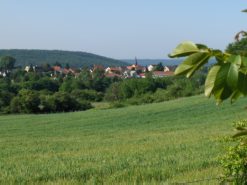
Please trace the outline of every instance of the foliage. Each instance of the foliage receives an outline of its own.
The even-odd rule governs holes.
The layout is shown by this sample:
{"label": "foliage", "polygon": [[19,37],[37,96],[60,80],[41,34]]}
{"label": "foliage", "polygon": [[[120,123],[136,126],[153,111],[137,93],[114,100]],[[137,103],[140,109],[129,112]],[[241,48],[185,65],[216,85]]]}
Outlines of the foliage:
{"label": "foliage", "polygon": [[226,142],[230,145],[227,150],[227,153],[222,157],[221,158],[221,163],[224,168],[224,174],[225,174],[223,182],[229,182],[233,183],[237,185],[243,185],[247,184],[247,180],[246,182],[247,176],[247,149],[246,145],[247,139],[246,137],[235,137],[237,136],[244,131],[246,132],[247,120],[242,120],[235,123],[235,127],[239,132],[232,138],[226,139]]}
{"label": "foliage", "polygon": [[71,94],[74,97],[81,101],[85,100],[90,101],[97,102],[102,101],[103,97],[103,93],[102,92],[98,92],[94,90],[90,90],[88,89],[82,90],[76,89],[72,91]]}
{"label": "foliage", "polygon": [[[205,80],[205,75],[199,71],[191,80],[181,77],[169,77],[152,79],[130,79],[114,83],[109,87],[105,94],[105,100],[110,102],[117,101],[115,102],[121,101],[133,105],[137,105],[156,102],[171,100],[176,98],[190,96],[202,93],[202,85]],[[162,91],[162,96],[161,94]]]}
{"label": "foliage", "polygon": [[11,103],[9,103],[9,112],[12,113],[43,113],[62,112],[66,112],[82,110],[86,110],[92,108],[92,105],[84,100],[79,100],[76,98],[65,92],[57,92],[53,94],[51,93],[53,92],[45,91],[36,91],[24,89],[23,89],[19,91],[18,95],[14,97],[10,100],[10,99],[7,100]]}
{"label": "foliage", "polygon": [[211,49],[204,45],[199,44],[195,44],[191,42],[186,42],[179,45],[169,56],[172,57],[187,57],[177,68],[175,72],[176,75],[185,75],[190,78],[196,71],[209,62],[209,59],[213,57],[216,58],[216,63],[211,68],[207,76],[205,84],[205,96],[209,97],[213,95],[218,103],[230,98],[232,102],[242,95],[247,95],[247,58],[239,55],[228,54],[218,50]]}
{"label": "foliage", "polygon": [[22,89],[18,94],[18,96],[14,97],[11,102],[10,105],[10,111],[13,113],[38,113],[39,111],[39,109],[40,101],[38,92],[29,90]]}
{"label": "foliage", "polygon": [[239,55],[247,57],[247,38],[245,37],[244,36],[241,40],[237,41],[235,41],[235,42],[228,45],[226,51],[228,53],[234,54],[235,55]]}
{"label": "foliage", "polygon": [[156,65],[154,69],[156,71],[164,71],[164,67],[162,63],[160,63],[162,62],[158,63],[157,67]]}
{"label": "foliage", "polygon": [[16,61],[16,59],[10,56],[4,56],[0,58],[0,70],[5,71],[13,69]]}

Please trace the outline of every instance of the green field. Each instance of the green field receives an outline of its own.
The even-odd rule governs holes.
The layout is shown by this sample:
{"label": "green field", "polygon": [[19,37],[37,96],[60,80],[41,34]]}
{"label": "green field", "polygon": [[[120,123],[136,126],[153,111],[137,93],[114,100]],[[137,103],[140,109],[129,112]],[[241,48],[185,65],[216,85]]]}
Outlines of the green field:
{"label": "green field", "polygon": [[[247,117],[246,99],[241,99],[233,105],[227,102],[217,108],[213,100],[209,100],[201,96],[197,96],[168,102],[138,106],[133,106],[117,109],[108,109],[102,110],[96,109],[88,111],[62,114],[38,115],[28,115],[0,116],[0,184],[128,184],[166,184],[187,182],[193,180],[218,177],[222,172],[216,161],[216,157],[224,152],[221,143],[217,141],[218,136],[224,136],[232,132],[232,121]],[[217,181],[211,181],[204,184],[217,184]]]}

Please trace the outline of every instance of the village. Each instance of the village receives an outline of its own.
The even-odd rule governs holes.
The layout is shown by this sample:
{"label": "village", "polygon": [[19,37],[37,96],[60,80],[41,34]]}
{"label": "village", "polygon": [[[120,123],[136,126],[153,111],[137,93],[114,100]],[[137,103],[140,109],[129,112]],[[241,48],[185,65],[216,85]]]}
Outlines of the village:
{"label": "village", "polygon": [[[105,77],[110,78],[119,78],[123,79],[134,78],[146,78],[147,74],[147,73],[151,74],[153,78],[156,78],[172,76],[174,75],[173,68],[174,70],[175,66],[163,66],[161,63],[157,64],[152,64],[147,66],[143,66],[139,65],[137,61],[133,64],[128,66],[123,66],[105,67],[102,65],[98,65],[94,64],[92,67],[86,68],[81,68],[69,67],[67,64],[64,68],[63,66],[59,64],[52,66],[46,64],[46,67],[42,66],[37,66],[29,65],[25,66],[24,70],[27,72],[50,72],[50,76],[55,78],[56,76],[61,75],[65,76],[66,77],[67,75],[71,75],[75,77],[79,76],[80,72],[84,69],[89,70],[91,74],[92,73],[96,71],[99,71],[103,73]],[[0,72],[1,77],[2,76],[6,76],[6,72]]]}

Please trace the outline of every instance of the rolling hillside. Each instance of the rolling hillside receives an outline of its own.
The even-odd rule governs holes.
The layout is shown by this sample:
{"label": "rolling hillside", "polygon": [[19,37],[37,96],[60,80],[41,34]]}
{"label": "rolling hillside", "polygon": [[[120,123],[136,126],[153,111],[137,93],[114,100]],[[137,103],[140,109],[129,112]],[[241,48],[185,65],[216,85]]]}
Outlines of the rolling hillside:
{"label": "rolling hillside", "polygon": [[83,52],[62,51],[56,50],[16,50],[12,49],[14,50],[0,50],[0,56],[11,56],[17,59],[16,65],[18,65],[22,66],[31,64],[36,65],[42,64],[45,63],[53,64],[56,62],[58,62],[64,65],[67,63],[72,67],[75,67],[90,66],[94,64],[99,64],[105,66],[123,66],[127,65],[127,63],[122,61],[109,58],[89,53]]}
{"label": "rolling hillside", "polygon": [[[217,177],[222,173],[215,158],[224,152],[222,145],[216,138],[232,133],[232,121],[237,119],[246,118],[247,114],[245,108],[247,99],[241,99],[233,105],[227,102],[217,108],[214,101],[200,96],[196,96],[162,103],[128,107],[117,109],[90,110],[85,112],[79,112],[63,114],[37,115],[20,115],[0,116],[0,184],[128,184],[170,184],[174,183],[187,184],[184,182]],[[218,181],[207,181],[200,184],[218,184]]]}

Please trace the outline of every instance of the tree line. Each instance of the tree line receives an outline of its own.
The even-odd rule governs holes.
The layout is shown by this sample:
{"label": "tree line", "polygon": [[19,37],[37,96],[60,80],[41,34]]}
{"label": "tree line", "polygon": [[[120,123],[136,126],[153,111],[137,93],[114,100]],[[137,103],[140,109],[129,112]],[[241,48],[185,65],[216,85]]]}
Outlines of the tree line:
{"label": "tree line", "polygon": [[[120,105],[136,105],[140,104],[164,101],[180,97],[198,94],[202,92],[202,85],[205,79],[204,71],[199,72],[194,78],[189,80],[185,78],[177,77],[152,78],[152,74],[147,74],[145,79],[121,79],[116,77],[112,78],[108,78],[104,76],[104,70],[98,69],[92,72],[87,68],[82,69],[78,76],[71,75],[57,74],[53,77],[49,71],[37,72],[33,71],[27,72],[22,69],[18,68],[13,69],[13,58],[8,58],[8,60],[0,60],[0,70],[7,69],[12,71],[5,76],[0,76],[0,113],[43,113],[64,112],[86,110],[92,108],[92,102],[98,102],[105,101],[110,103],[112,107],[117,107]],[[10,65],[3,65],[3,61],[9,61]]]}

